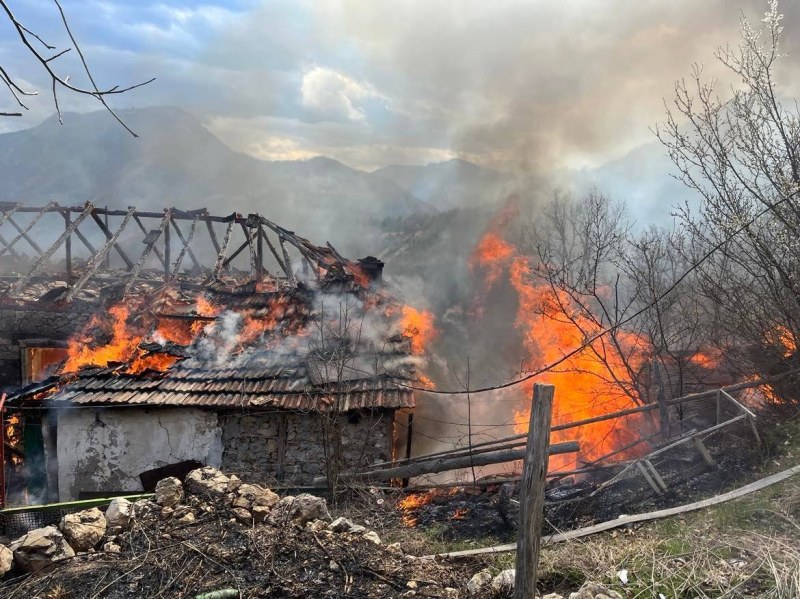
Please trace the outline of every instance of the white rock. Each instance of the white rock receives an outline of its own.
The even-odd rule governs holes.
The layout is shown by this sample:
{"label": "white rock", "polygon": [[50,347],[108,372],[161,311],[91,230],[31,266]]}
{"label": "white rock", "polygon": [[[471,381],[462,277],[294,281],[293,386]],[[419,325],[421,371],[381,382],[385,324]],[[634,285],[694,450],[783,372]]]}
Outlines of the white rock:
{"label": "white rock", "polygon": [[159,481],[156,486],[154,499],[157,504],[167,507],[175,507],[183,499],[184,493],[183,486],[180,480],[175,477],[169,477]]}
{"label": "white rock", "polygon": [[2,578],[7,572],[11,570],[13,563],[13,552],[9,548],[4,545],[0,544],[0,578]]}
{"label": "white rock", "polygon": [[105,515],[108,527],[114,527],[118,526],[124,529],[128,526],[134,514],[133,505],[130,501],[122,497],[118,497],[113,499],[106,510]]}
{"label": "white rock", "polygon": [[97,545],[106,533],[107,523],[103,513],[96,507],[82,511],[65,515],[59,524],[59,528],[70,545],[75,551],[87,551]]}
{"label": "white rock", "polygon": [[334,520],[328,525],[328,529],[332,531],[337,533],[346,532],[350,532],[354,526],[352,522],[348,519],[343,517],[339,517]]}
{"label": "white rock", "polygon": [[371,542],[376,545],[381,545],[381,540],[378,534],[374,531],[367,531],[361,536],[366,540]]}
{"label": "white rock", "polygon": [[207,466],[202,468],[194,470],[188,473],[185,479],[185,487],[188,492],[198,495],[223,496],[228,492],[229,478],[216,468]]}
{"label": "white rock", "polygon": [[467,584],[467,591],[472,596],[477,596],[483,593],[487,586],[491,584],[492,580],[492,576],[489,570],[484,569],[474,575]]}
{"label": "white rock", "polygon": [[57,560],[72,557],[76,554],[60,531],[54,525],[33,530],[11,544],[9,548],[13,551],[14,560],[22,569],[28,572],[35,572],[51,564]]}
{"label": "white rock", "polygon": [[491,585],[496,594],[514,588],[515,580],[515,569],[507,569],[500,572],[492,581]]}

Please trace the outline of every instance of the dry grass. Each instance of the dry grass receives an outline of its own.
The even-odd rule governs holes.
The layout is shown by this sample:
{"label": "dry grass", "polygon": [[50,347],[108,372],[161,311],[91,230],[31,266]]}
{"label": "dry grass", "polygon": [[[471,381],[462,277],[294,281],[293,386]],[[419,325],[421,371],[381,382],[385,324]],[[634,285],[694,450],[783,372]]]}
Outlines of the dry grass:
{"label": "dry grass", "polygon": [[[750,598],[795,599],[800,596],[800,525],[795,518],[795,511],[800,502],[800,492],[795,481],[791,480],[758,494],[680,518],[675,518],[547,547],[543,552],[540,575],[544,590],[572,590],[586,579],[600,581],[624,593],[631,599],[658,597],[660,593],[666,598]],[[629,581],[624,585],[618,576],[623,569]]]}

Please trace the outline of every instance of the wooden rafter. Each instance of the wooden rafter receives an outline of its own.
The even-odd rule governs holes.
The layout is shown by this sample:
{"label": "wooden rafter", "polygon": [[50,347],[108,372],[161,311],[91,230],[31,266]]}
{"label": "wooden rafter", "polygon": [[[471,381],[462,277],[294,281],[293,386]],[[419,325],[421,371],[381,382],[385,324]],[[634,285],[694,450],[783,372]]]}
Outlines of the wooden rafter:
{"label": "wooden rafter", "polygon": [[[110,213],[110,211],[106,209],[105,211],[101,212],[97,210],[93,210],[91,215],[106,236],[107,241],[108,240],[114,239],[113,247],[126,264],[129,270],[133,268],[134,263],[119,246],[116,242],[116,239],[106,224],[100,217],[101,214],[107,217]],[[135,210],[135,207],[129,207],[128,211],[125,215],[125,226]],[[108,255],[108,252],[104,252],[104,257]]]}
{"label": "wooden rafter", "polygon": [[28,233],[48,211],[48,209],[53,207],[56,203],[52,202],[36,214],[36,215],[24,229],[15,222],[12,217],[13,210],[3,214],[3,218],[0,221],[1,226],[6,220],[18,231],[18,235],[11,240],[6,247],[0,250],[0,256],[13,247],[20,239],[25,238],[32,247],[41,255],[43,251],[35,241],[28,236]]}
{"label": "wooden rafter", "polygon": [[213,272],[213,277],[218,277],[225,266],[225,259],[233,228],[235,223],[235,219],[231,218],[226,229],[222,245],[218,251],[217,258]]}
{"label": "wooden rafter", "polygon": [[[106,257],[112,248],[117,247],[117,240],[133,216],[136,207],[130,207],[120,226],[107,241],[105,245],[92,257],[86,265],[84,273],[76,283],[71,287],[66,296],[65,300],[70,301],[74,298],[75,294],[81,289],[91,277]],[[131,262],[131,269],[134,265]]]}
{"label": "wooden rafter", "polygon": [[168,225],[172,212],[171,210],[167,210],[164,215],[160,224],[159,228],[147,233],[151,237],[147,242],[143,251],[139,259],[132,270],[128,281],[126,284],[123,294],[124,297],[130,292],[141,269],[145,263],[149,255],[152,251],[156,250],[155,245],[157,241],[161,236]]}
{"label": "wooden rafter", "polygon": [[30,280],[41,268],[44,264],[61,245],[66,239],[89,215],[94,207],[91,203],[87,203],[83,211],[62,233],[59,237],[37,260],[23,278],[13,284],[9,289],[9,296],[13,297],[28,284]]}
{"label": "wooden rafter", "polygon": [[197,223],[201,215],[197,215],[191,225],[189,233],[185,240],[179,231],[179,236],[183,244],[183,245],[174,265],[171,277],[173,279],[177,276],[182,262],[187,252],[188,251],[193,258],[194,263],[198,268],[202,268],[199,263],[194,257],[189,246],[195,233]]}

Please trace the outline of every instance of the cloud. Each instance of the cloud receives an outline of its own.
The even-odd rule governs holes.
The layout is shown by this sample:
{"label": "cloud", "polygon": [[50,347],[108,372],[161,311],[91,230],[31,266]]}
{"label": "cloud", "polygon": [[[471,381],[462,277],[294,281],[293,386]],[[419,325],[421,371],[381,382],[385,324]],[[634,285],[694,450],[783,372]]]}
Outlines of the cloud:
{"label": "cloud", "polygon": [[308,71],[303,78],[301,88],[301,104],[323,119],[361,121],[366,120],[366,113],[362,103],[368,99],[386,99],[368,83],[357,81],[339,72],[330,69],[317,66]]}

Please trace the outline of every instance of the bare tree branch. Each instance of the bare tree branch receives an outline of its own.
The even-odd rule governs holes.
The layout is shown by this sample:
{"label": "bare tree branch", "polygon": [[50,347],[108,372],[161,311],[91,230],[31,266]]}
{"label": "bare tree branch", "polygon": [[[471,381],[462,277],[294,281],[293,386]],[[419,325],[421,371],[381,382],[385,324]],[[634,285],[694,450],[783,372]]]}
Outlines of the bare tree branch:
{"label": "bare tree branch", "polygon": [[[47,58],[35,47],[34,42],[38,42],[48,50],[58,50],[55,46],[50,45],[42,38],[20,22],[13,13],[6,0],[0,0],[0,7],[15,29],[22,44],[39,63],[50,78],[53,99],[59,122],[63,122],[58,100],[57,89],[61,87],[76,94],[93,97],[134,137],[139,137],[123,121],[107,103],[106,96],[122,94],[153,82],[155,78],[125,87],[115,86],[105,89],[100,88],[71,29],[69,22],[59,0],[54,0],[64,28],[70,38],[72,46],[61,50]],[[52,68],[51,63],[74,48],[80,59],[83,69],[91,84],[90,88],[71,84],[69,76],[61,76]],[[28,108],[21,100],[19,96],[35,95],[39,92],[23,90],[8,73],[0,65],[0,78],[9,90],[19,106],[27,110]],[[21,113],[13,113],[1,112],[0,116],[21,116]]]}

